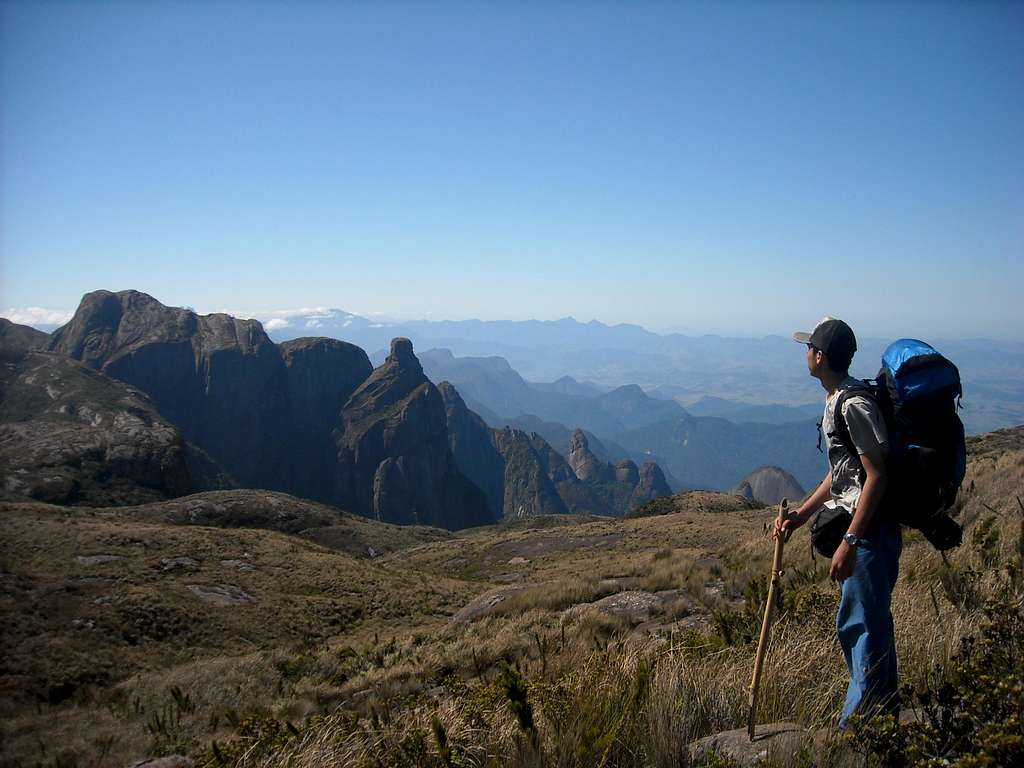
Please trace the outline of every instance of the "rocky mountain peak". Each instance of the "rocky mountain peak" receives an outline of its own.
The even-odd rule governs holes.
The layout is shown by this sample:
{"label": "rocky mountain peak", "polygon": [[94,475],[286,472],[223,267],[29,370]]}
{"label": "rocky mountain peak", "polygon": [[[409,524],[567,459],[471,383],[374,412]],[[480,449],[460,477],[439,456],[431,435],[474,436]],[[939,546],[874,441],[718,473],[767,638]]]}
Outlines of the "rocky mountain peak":
{"label": "rocky mountain peak", "polygon": [[361,514],[387,522],[429,524],[455,528],[493,521],[485,494],[459,472],[448,443],[447,412],[467,412],[464,403],[453,398],[453,388],[448,391],[449,399],[427,379],[408,339],[397,338],[392,341],[389,356],[350,397],[341,412],[342,427],[336,438],[339,469],[338,482],[339,494],[349,508]]}
{"label": "rocky mountain peak", "polygon": [[402,337],[392,339],[390,347],[390,353],[385,363],[404,366],[413,366],[422,371],[420,363],[413,351],[413,345],[410,339]]}
{"label": "rocky mountain peak", "polygon": [[653,462],[645,462],[639,470],[639,479],[635,494],[636,503],[642,503],[660,496],[667,496],[672,494],[671,489],[660,466]]}
{"label": "rocky mountain peak", "polygon": [[615,473],[616,481],[629,484],[635,486],[639,481],[639,471],[637,465],[631,460],[625,459],[618,462],[615,467]]}
{"label": "rocky mountain peak", "polygon": [[610,465],[603,463],[590,451],[588,439],[582,430],[576,429],[570,437],[570,449],[567,459],[570,466],[581,481],[609,481],[614,479],[614,474]]}
{"label": "rocky mountain peak", "polygon": [[570,450],[581,449],[585,450],[589,448],[589,443],[585,433],[581,429],[577,429],[572,432],[570,439]]}
{"label": "rocky mountain peak", "polygon": [[394,338],[391,344],[391,351],[385,362],[374,370],[352,395],[345,407],[346,424],[353,425],[368,417],[373,418],[384,410],[409,397],[418,388],[428,386],[432,397],[442,406],[441,411],[443,415],[443,404],[436,388],[430,383],[414,353],[411,341],[404,338]]}

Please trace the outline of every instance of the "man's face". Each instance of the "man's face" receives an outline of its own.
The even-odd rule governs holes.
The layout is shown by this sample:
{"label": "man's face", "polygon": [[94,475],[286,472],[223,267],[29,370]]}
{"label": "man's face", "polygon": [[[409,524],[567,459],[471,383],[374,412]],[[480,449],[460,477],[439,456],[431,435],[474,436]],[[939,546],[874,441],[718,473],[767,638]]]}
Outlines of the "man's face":
{"label": "man's face", "polygon": [[824,354],[810,343],[806,345],[807,349],[806,356],[807,365],[810,375],[816,378],[820,378],[820,372],[824,365]]}

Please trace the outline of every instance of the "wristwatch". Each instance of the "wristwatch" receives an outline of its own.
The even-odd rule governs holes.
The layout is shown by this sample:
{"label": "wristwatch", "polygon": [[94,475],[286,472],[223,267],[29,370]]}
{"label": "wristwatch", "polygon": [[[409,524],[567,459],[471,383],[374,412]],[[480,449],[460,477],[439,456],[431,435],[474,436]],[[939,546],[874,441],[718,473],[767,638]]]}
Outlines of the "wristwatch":
{"label": "wristwatch", "polygon": [[860,538],[854,534],[847,532],[849,533],[844,534],[843,539],[850,547],[855,548],[859,546],[864,540]]}

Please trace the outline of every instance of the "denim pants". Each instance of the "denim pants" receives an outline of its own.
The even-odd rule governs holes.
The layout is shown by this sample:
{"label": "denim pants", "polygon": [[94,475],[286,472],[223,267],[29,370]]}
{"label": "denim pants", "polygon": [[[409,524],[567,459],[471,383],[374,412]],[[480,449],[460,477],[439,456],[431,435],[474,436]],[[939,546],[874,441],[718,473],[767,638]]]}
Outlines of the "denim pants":
{"label": "denim pants", "polygon": [[858,547],[856,564],[853,574],[841,584],[842,595],[836,621],[837,632],[850,676],[845,704],[839,724],[839,728],[846,728],[850,717],[855,714],[868,717],[879,711],[898,713],[897,661],[891,605],[891,595],[897,579],[902,540],[899,523],[884,520],[877,530]]}

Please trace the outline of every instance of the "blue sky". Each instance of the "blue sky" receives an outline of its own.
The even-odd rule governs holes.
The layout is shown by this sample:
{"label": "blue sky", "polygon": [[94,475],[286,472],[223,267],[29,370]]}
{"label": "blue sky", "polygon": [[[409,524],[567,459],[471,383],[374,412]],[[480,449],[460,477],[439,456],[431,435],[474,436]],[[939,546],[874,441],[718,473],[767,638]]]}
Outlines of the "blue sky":
{"label": "blue sky", "polygon": [[499,3],[6,3],[0,6],[0,313],[11,317],[31,306],[66,313],[88,290],[138,288],[169,304],[253,314],[293,307],[328,306],[401,318],[550,319],[569,315],[685,332],[760,335],[807,327],[824,314],[843,316],[866,335],[1024,339],[1024,4],[954,3],[753,4]]}

